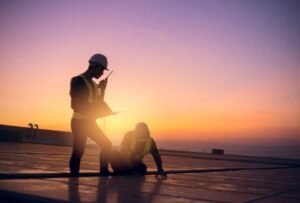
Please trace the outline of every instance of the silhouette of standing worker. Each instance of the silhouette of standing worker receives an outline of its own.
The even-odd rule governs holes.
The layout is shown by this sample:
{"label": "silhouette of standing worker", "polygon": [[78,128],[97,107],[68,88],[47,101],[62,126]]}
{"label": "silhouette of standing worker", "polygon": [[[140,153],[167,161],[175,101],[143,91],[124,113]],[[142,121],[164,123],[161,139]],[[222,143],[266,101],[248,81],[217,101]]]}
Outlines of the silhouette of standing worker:
{"label": "silhouette of standing worker", "polygon": [[[72,78],[70,86],[71,106],[73,110],[73,115],[71,121],[71,127],[74,138],[73,141],[73,149],[70,161],[70,171],[72,176],[78,176],[80,168],[80,161],[84,153],[86,142],[88,137],[97,143],[101,147],[100,162],[100,173],[107,176],[109,172],[108,168],[109,160],[109,156],[112,144],[101,129],[97,126],[96,119],[105,116],[109,114],[113,114],[104,101],[104,96],[107,83],[107,79],[100,81],[99,86],[92,80],[93,78],[98,79],[103,75],[104,70],[107,70],[107,58],[101,54],[95,54],[90,58],[88,69],[83,73]],[[103,110],[107,111],[103,116]]]}

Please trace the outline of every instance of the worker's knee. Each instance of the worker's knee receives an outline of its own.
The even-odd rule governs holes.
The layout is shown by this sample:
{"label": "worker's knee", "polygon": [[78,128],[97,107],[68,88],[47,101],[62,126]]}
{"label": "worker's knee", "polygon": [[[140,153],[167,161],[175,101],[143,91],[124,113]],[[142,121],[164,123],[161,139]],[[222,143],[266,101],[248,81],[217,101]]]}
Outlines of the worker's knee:
{"label": "worker's knee", "polygon": [[110,140],[108,143],[108,148],[111,149],[112,147],[112,142]]}
{"label": "worker's knee", "polygon": [[112,142],[111,141],[107,139],[105,143],[103,144],[102,149],[103,150],[110,151],[112,147]]}
{"label": "worker's knee", "polygon": [[101,145],[101,150],[107,152],[111,151],[112,145],[111,141],[109,141],[104,144],[103,145],[102,147]]}
{"label": "worker's knee", "polygon": [[76,159],[81,159],[81,157],[82,157],[84,153],[84,149],[82,148],[78,149],[74,149],[72,155],[72,156],[78,158]]}

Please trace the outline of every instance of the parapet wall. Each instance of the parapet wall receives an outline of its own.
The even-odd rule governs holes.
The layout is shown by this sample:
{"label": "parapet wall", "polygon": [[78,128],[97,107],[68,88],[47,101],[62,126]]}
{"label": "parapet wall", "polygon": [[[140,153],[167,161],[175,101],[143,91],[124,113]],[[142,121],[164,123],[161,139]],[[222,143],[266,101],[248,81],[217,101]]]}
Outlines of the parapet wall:
{"label": "parapet wall", "polygon": [[34,143],[47,144],[54,145],[71,146],[73,138],[72,133],[68,132],[51,130],[32,128],[34,127],[27,127],[29,128],[24,127],[12,126],[4,125],[0,125],[0,142],[25,142]]}

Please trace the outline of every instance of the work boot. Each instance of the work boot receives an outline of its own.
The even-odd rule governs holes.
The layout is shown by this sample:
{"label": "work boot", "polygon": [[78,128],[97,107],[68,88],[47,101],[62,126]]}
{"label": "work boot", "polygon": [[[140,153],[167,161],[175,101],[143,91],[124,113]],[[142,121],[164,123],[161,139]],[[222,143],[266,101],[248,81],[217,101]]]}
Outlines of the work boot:
{"label": "work boot", "polygon": [[104,170],[102,170],[104,169],[100,170],[100,176],[109,176],[111,173],[108,169]]}
{"label": "work boot", "polygon": [[108,155],[107,151],[105,151],[101,153],[100,156],[100,174],[105,175],[109,175],[110,173],[108,169],[109,161],[109,153]]}
{"label": "work boot", "polygon": [[79,172],[71,172],[70,175],[72,177],[78,177],[79,176]]}
{"label": "work boot", "polygon": [[80,158],[79,158],[75,155],[73,154],[71,157],[69,164],[70,172],[71,176],[77,176],[79,175],[80,165]]}

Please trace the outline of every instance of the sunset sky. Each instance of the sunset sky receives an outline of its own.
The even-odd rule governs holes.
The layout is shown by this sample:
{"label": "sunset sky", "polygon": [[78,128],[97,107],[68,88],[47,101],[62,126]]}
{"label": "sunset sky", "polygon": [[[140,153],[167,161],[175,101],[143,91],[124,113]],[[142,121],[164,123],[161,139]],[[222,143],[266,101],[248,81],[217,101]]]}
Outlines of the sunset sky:
{"label": "sunset sky", "polygon": [[112,109],[121,113],[98,122],[113,141],[118,140],[140,120],[148,123],[153,136],[162,140],[198,140],[209,141],[218,140],[242,142],[264,142],[277,140],[283,143],[300,143],[300,2],[287,0],[262,0],[241,1],[161,0],[145,1],[141,0],[97,1],[25,0],[0,0],[0,56],[0,124],[27,126],[28,122],[38,123],[40,128],[70,131],[70,120],[72,113],[70,106],[69,87],[70,78],[81,73],[87,68],[90,56],[95,53],[104,53],[108,58],[109,66],[114,72],[110,77],[107,89],[106,100]]}

